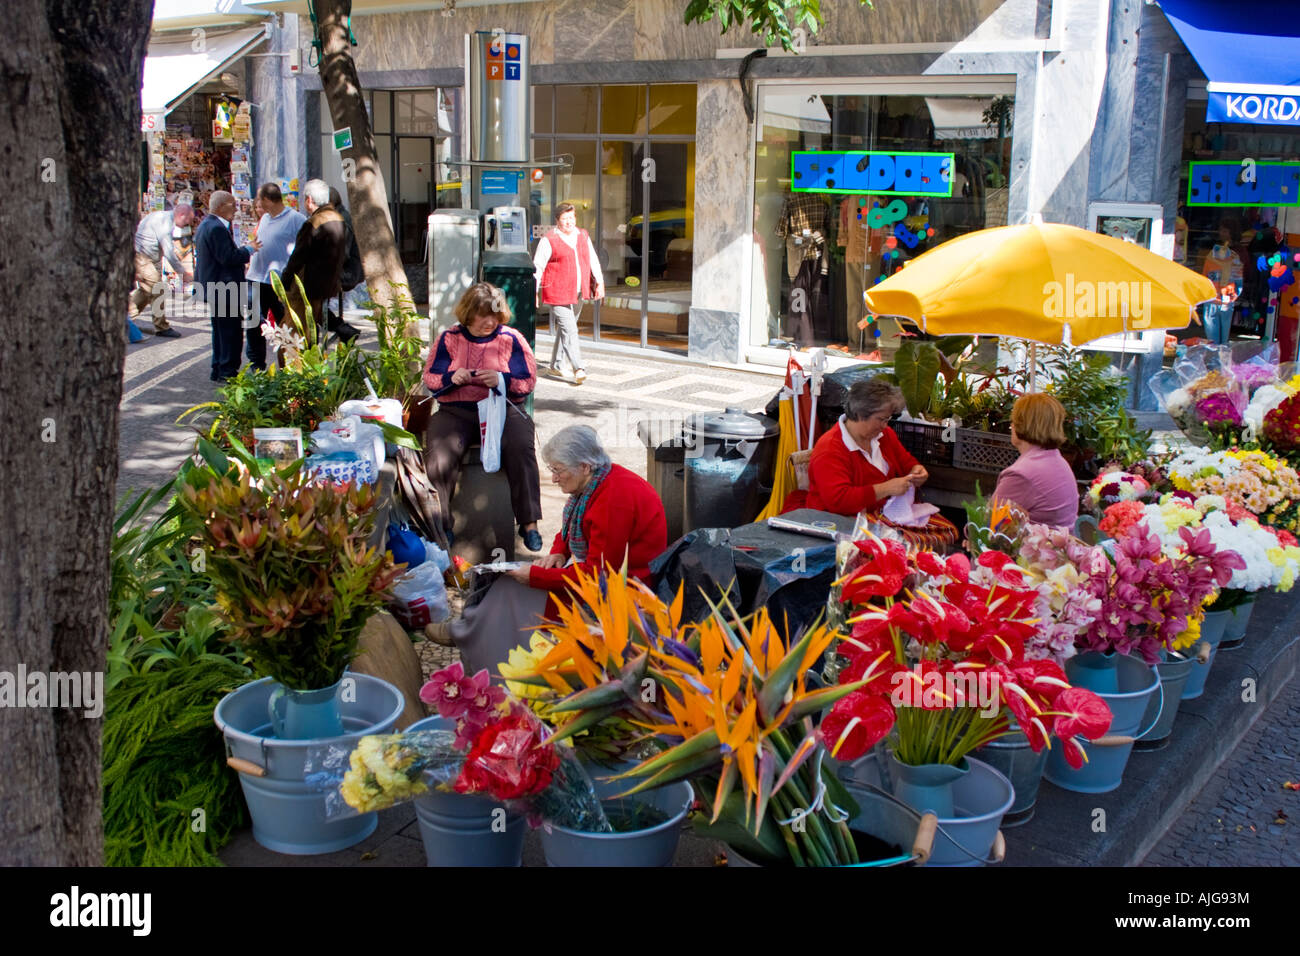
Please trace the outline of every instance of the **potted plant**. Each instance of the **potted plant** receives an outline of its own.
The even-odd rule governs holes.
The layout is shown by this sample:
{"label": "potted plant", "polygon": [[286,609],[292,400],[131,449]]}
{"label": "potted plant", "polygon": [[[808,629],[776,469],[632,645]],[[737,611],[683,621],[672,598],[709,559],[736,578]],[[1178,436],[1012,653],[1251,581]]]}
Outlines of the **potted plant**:
{"label": "potted plant", "polygon": [[182,476],[179,501],[184,509],[201,523],[200,542],[226,630],[225,640],[239,646],[256,674],[274,679],[282,686],[272,694],[272,718],[278,738],[300,738],[341,734],[343,730],[335,690],[355,654],[360,633],[367,619],[386,604],[389,588],[401,573],[387,553],[368,546],[378,501],[375,489],[312,482],[295,466],[280,472],[268,467],[255,474],[251,458],[242,469],[205,440],[199,444],[208,466],[191,468]]}
{"label": "potted plant", "polygon": [[667,790],[687,780],[705,809],[694,819],[698,831],[722,840],[752,860],[764,863],[829,866],[858,863],[857,846],[848,825],[858,807],[835,775],[814,717],[865,682],[826,688],[812,686],[806,674],[834,638],[832,629],[815,623],[787,645],[765,610],[744,618],[724,601],[700,624],[681,624],[682,592],[668,605],[638,582],[608,570],[597,577],[581,576],[574,589],[577,600],[560,608],[558,621],[544,629],[549,646],[530,651],[532,666],[511,668],[512,679],[541,689],[559,738],[580,739],[591,731],[606,736],[614,719],[651,734],[659,750],[608,780],[622,785],[622,799]]}
{"label": "potted plant", "polygon": [[[963,554],[944,558],[929,552],[910,554],[899,543],[868,536],[856,541],[842,577],[842,600],[852,608],[851,630],[838,649],[847,660],[840,681],[867,681],[867,687],[837,704],[822,726],[847,726],[851,717],[876,728],[858,747],[888,739],[887,769],[895,794],[919,810],[928,809],[957,827],[963,817],[981,819],[999,808],[954,801],[953,786],[983,766],[968,756],[979,748],[1018,730],[1035,753],[1051,745],[1050,737],[1060,738],[1062,755],[1073,765],[1085,759],[1078,738],[1093,739],[1104,733],[1111,716],[1105,704],[1091,691],[1071,686],[1056,661],[1026,656],[1026,647],[1038,630],[1038,592],[1010,556],[1000,551],[983,551],[973,563]],[[977,856],[987,852],[997,830],[994,824],[984,846],[967,847]],[[849,736],[846,729],[832,752]]]}

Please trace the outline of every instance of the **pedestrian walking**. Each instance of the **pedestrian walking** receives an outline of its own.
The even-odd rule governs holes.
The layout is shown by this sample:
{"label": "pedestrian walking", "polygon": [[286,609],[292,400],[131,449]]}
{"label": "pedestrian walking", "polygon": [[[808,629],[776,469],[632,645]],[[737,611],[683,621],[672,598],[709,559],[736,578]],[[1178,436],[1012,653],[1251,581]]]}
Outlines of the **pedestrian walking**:
{"label": "pedestrian walking", "polygon": [[286,306],[277,296],[270,282],[271,274],[280,275],[284,270],[291,253],[297,234],[307,219],[303,214],[285,205],[278,184],[268,182],[258,188],[256,203],[262,210],[256,233],[261,247],[250,259],[247,277],[250,283],[256,283],[257,321],[265,321],[268,311],[277,324],[283,323]]}
{"label": "pedestrian walking", "polygon": [[[209,200],[210,214],[204,217],[195,235],[196,291],[209,307],[212,326],[212,343],[213,353],[211,379],[221,384],[239,372],[241,346],[244,340],[243,315],[246,300],[244,280],[246,263],[261,246],[259,239],[243,247],[235,245],[231,226],[238,204],[230,192],[219,190],[213,192]],[[247,329],[247,356],[256,368],[265,368],[265,343],[259,327]]]}
{"label": "pedestrian walking", "polygon": [[597,253],[587,232],[577,228],[574,204],[565,202],[557,205],[555,211],[555,227],[539,241],[534,257],[538,305],[549,304],[555,321],[555,334],[551,363],[552,374],[561,372],[557,359],[570,371],[575,384],[582,384],[586,376],[579,345],[578,320],[585,299],[599,300],[604,297],[604,282]]}
{"label": "pedestrian walking", "polygon": [[[282,274],[291,309],[302,319],[309,305],[315,323],[320,327],[326,323],[325,303],[341,294],[340,279],[347,256],[349,236],[344,216],[330,203],[330,188],[323,180],[311,179],[304,186],[302,192],[309,218],[300,228],[291,254]],[[295,276],[301,278],[306,297],[304,302],[295,282]]]}
{"label": "pedestrian walking", "polygon": [[193,220],[193,208],[187,204],[178,204],[174,209],[152,212],[142,218],[134,235],[134,275],[135,285],[129,297],[129,318],[138,318],[146,304],[150,305],[150,313],[155,335],[167,338],[179,338],[181,333],[171,328],[166,316],[167,286],[163,283],[162,265],[164,258],[183,282],[193,281],[193,274],[184,267],[173,242],[173,232],[188,227]]}

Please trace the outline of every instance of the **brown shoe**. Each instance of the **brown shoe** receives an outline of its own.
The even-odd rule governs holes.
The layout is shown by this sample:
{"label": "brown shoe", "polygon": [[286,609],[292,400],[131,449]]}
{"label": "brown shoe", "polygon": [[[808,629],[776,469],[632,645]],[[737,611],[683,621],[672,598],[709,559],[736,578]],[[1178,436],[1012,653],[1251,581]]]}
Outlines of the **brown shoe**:
{"label": "brown shoe", "polygon": [[428,640],[445,647],[453,647],[455,644],[450,632],[450,621],[445,621],[441,622],[432,622],[425,626],[425,635]]}

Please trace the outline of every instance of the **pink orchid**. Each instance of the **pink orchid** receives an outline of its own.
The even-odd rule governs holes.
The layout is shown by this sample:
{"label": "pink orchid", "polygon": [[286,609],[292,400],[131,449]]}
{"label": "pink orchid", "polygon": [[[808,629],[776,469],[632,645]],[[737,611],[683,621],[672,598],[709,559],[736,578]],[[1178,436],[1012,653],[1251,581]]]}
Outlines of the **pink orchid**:
{"label": "pink orchid", "polygon": [[459,719],[469,711],[477,689],[471,680],[466,679],[463,665],[458,661],[430,675],[430,679],[421,689],[419,696],[422,701],[437,709],[439,716],[450,719]]}

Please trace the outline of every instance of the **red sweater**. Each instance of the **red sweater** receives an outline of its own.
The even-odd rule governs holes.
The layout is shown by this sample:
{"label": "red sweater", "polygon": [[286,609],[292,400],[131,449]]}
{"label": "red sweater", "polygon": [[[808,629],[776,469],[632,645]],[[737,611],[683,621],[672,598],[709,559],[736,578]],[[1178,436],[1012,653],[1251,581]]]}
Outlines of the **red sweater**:
{"label": "red sweater", "polygon": [[889,475],[883,474],[860,452],[845,446],[839,424],[827,430],[815,444],[809,463],[809,489],[805,507],[845,515],[854,515],[862,511],[876,511],[883,506],[885,499],[877,499],[873,486],[888,479],[906,475],[918,462],[901,444],[892,429],[886,426],[880,435],[880,451],[890,467]]}
{"label": "red sweater", "polygon": [[[621,569],[626,554],[629,575],[649,582],[649,563],[667,547],[666,519],[662,503],[651,485],[630,470],[614,463],[609,474],[594,492],[583,517],[582,526],[588,547],[587,561],[564,568],[531,568],[529,582],[531,586],[553,592],[562,591],[572,582],[576,582],[578,569],[593,575],[607,564]],[[556,536],[550,553],[570,557],[570,553],[562,532]]]}

